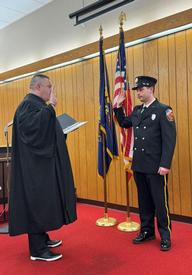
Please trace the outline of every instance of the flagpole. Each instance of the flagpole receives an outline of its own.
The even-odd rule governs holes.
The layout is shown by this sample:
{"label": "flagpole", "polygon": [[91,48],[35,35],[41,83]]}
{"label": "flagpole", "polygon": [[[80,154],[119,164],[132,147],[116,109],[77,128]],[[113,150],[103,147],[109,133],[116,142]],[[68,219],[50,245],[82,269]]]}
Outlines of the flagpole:
{"label": "flagpole", "polygon": [[[106,169],[105,160],[103,164],[104,172],[103,180],[104,192],[104,217],[96,220],[96,224],[97,226],[108,227],[113,226],[117,224],[117,220],[114,218],[108,216],[108,212],[107,199],[107,190],[106,173]],[[105,157],[105,137],[104,133],[102,133],[103,145],[103,160]]]}
{"label": "flagpole", "polygon": [[118,226],[118,230],[126,232],[131,232],[138,231],[140,228],[140,224],[132,221],[130,214],[130,210],[129,195],[129,179],[128,172],[125,172],[126,176],[126,194],[127,206],[126,204],[127,210],[127,216],[126,221],[119,224]]}
{"label": "flagpole", "polygon": [[[104,170],[104,176],[103,180],[104,192],[104,217],[107,218],[108,218],[108,213],[107,198],[107,189],[106,174],[106,169],[105,160],[103,164]],[[102,133],[103,147],[103,161],[105,158],[105,138],[104,133]]]}
{"label": "flagpole", "polygon": [[[137,223],[132,221],[130,214],[130,210],[129,193],[129,179],[130,181],[129,173],[126,169],[125,171],[125,175],[126,193],[126,198],[127,206],[126,204],[127,212],[127,216],[126,221],[119,224],[118,225],[118,230],[126,232],[130,232],[137,231],[140,229],[140,224]],[[119,27],[120,32],[123,31],[123,24],[125,19],[126,21],[126,14],[123,12],[122,11],[119,17],[120,25],[120,29]],[[121,84],[121,90],[122,88],[122,82]],[[119,58],[119,62],[121,61]]]}
{"label": "flagpole", "polygon": [[128,172],[127,171],[125,172],[126,176],[126,194],[127,208],[127,221],[130,220],[130,209],[129,194],[129,186],[128,182],[129,182]]}
{"label": "flagpole", "polygon": [[[96,220],[96,224],[97,226],[108,227],[113,226],[117,224],[117,220],[114,218],[108,216],[108,212],[107,197],[107,189],[106,172],[105,154],[106,142],[106,138],[104,133],[102,131],[102,140],[103,148],[102,152],[103,164],[103,177],[104,195],[104,217],[100,218]],[[103,39],[102,32],[102,27],[101,25],[99,29],[100,35],[100,39]]]}

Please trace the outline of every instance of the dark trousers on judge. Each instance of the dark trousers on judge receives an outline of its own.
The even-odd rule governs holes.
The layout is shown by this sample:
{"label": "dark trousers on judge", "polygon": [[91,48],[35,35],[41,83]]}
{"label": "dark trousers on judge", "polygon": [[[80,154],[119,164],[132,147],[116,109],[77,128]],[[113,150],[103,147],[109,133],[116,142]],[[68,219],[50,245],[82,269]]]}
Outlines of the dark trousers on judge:
{"label": "dark trousers on judge", "polygon": [[134,178],[137,186],[138,196],[139,208],[141,224],[141,232],[147,231],[150,234],[155,234],[155,228],[154,223],[155,213],[157,218],[157,224],[158,230],[162,240],[170,240],[171,229],[171,225],[169,213],[168,198],[167,181],[167,177],[156,174],[149,174],[134,172]]}
{"label": "dark trousers on judge", "polygon": [[29,245],[30,255],[33,256],[38,256],[43,254],[44,252],[49,251],[49,248],[48,248],[46,243],[49,239],[49,237],[47,233],[35,233],[33,234],[29,233],[28,235]]}

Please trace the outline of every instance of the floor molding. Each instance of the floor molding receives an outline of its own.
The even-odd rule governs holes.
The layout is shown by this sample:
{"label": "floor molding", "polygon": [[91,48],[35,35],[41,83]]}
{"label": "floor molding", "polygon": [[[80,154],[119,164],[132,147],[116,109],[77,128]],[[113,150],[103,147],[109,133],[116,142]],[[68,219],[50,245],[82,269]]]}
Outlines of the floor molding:
{"label": "floor molding", "polygon": [[[181,222],[188,223],[192,224],[192,217],[180,215],[174,214],[170,214],[171,220],[173,220]],[[100,201],[93,200],[80,198],[77,198],[77,202],[93,205],[99,206],[102,207],[104,206],[104,203]],[[124,211],[126,211],[126,206],[110,203],[108,203],[108,208]],[[138,208],[132,207],[130,207],[130,211],[138,214],[139,212]]]}

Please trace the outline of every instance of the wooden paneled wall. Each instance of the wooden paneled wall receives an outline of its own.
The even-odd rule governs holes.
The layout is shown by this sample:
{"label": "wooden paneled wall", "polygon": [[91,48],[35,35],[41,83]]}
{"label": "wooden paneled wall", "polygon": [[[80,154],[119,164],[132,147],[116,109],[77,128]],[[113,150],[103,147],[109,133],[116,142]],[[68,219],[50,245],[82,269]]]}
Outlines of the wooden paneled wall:
{"label": "wooden paneled wall", "polygon": [[[131,47],[126,49],[127,59],[127,67],[130,84],[134,84],[134,77],[138,75],[151,75],[159,79],[156,90],[156,97],[161,101],[172,106],[175,116],[177,124],[177,143],[173,161],[172,168],[169,179],[169,197],[171,213],[188,216],[192,217],[192,107],[192,30],[190,29]],[[47,73],[52,79],[55,85],[59,102],[57,108],[57,114],[67,113],[78,120],[83,121],[88,121],[87,125],[74,132],[69,135],[67,140],[73,168],[78,197],[87,199],[103,201],[103,185],[102,181],[97,174],[97,137],[99,110],[98,100],[99,94],[99,61],[97,57],[93,59],[54,70]],[[0,146],[6,144],[3,131],[5,124],[11,120],[17,106],[27,92],[30,78],[23,79],[0,85]],[[108,201],[115,204],[124,205],[126,202],[125,189],[125,178],[122,159],[113,162],[107,177],[108,193]],[[113,88],[117,53],[106,54],[107,65],[109,74],[111,90],[111,96]],[[135,183],[131,179],[130,188],[130,205],[137,208],[137,197]],[[133,101],[134,105],[140,103],[132,91]],[[8,135],[11,136],[11,128]]]}

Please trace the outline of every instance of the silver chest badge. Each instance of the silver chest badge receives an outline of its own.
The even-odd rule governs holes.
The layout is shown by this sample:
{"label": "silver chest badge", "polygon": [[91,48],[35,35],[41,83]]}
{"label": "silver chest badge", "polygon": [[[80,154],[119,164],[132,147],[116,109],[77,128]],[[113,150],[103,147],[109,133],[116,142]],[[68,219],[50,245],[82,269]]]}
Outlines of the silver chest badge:
{"label": "silver chest badge", "polygon": [[152,120],[155,120],[156,118],[156,114],[152,114],[151,117]]}

